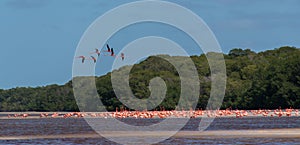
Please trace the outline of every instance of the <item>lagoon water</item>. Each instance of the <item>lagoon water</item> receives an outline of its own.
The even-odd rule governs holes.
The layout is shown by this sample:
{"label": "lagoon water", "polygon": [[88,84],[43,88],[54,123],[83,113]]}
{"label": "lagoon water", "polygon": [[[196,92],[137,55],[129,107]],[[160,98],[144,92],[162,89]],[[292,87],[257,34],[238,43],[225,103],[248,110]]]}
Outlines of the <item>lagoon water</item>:
{"label": "lagoon water", "polygon": [[[103,137],[99,136],[97,138],[97,133],[81,118],[69,118],[65,119],[61,118],[44,118],[40,119],[0,119],[0,144],[117,144]],[[219,131],[224,130],[228,131],[243,130],[252,130],[277,129],[300,128],[300,117],[261,117],[233,118],[229,117],[227,118],[216,118],[212,124],[206,129],[209,131]],[[180,136],[174,136],[158,144],[271,144],[300,144],[300,137],[256,137],[231,137],[225,138],[213,136],[198,137]],[[163,119],[139,119],[128,118],[120,120],[132,125],[149,125],[160,122]],[[196,131],[200,120],[200,118],[191,119],[182,130],[183,131]],[[88,135],[95,135],[92,137]]]}

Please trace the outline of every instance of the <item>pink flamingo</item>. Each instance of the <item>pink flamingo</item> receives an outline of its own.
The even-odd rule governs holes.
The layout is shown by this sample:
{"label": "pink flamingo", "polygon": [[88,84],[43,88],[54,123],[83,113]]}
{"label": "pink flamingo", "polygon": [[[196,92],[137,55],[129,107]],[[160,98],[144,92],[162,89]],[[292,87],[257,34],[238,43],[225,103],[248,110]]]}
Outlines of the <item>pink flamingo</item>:
{"label": "pink flamingo", "polygon": [[[114,53],[114,51],[112,47],[111,49],[107,43],[107,51],[104,52],[110,52],[110,53],[109,57],[110,56],[116,57]],[[109,55],[104,55],[107,56]]]}
{"label": "pink flamingo", "polygon": [[91,56],[91,58],[94,62],[95,64],[97,60],[95,57]]}
{"label": "pink flamingo", "polygon": [[92,53],[96,53],[99,57],[100,56],[100,52],[99,49],[95,48],[95,52]]}
{"label": "pink flamingo", "polygon": [[53,118],[58,117],[59,114],[56,112],[52,114],[51,117]]}
{"label": "pink flamingo", "polygon": [[124,53],[121,53],[121,55],[122,61],[123,61],[125,57]]}
{"label": "pink flamingo", "polygon": [[82,59],[82,63],[84,63],[85,59],[85,56],[80,56],[76,58],[81,58]]}
{"label": "pink flamingo", "polygon": [[[114,49],[112,48],[107,44],[106,47],[107,47],[107,51],[104,52],[110,52],[110,56],[114,57],[118,57],[120,56],[116,56],[114,52]],[[123,53],[121,53],[120,57],[121,57],[123,61],[125,58],[125,54]]]}
{"label": "pink flamingo", "polygon": [[109,55],[114,57],[115,56],[113,48],[109,49],[111,50],[111,55]]}
{"label": "pink flamingo", "polygon": [[25,113],[21,115],[23,116],[21,117],[25,118],[29,116],[30,115]]}
{"label": "pink flamingo", "polygon": [[105,52],[111,52],[111,49],[109,45],[107,44],[106,43],[107,51]]}

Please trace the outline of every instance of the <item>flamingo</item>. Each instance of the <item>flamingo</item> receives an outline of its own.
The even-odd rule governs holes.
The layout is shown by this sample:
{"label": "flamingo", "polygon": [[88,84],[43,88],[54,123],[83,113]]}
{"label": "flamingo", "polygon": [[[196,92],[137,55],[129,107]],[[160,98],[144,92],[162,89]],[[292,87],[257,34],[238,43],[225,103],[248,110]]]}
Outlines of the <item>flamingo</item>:
{"label": "flamingo", "polygon": [[[107,51],[104,52],[110,52],[111,53],[110,56],[114,57],[118,57],[120,56],[116,56],[114,52],[114,50],[115,49],[111,48],[110,47],[107,43],[106,48],[107,46]],[[125,54],[123,53],[121,53],[120,57],[121,57],[123,61],[125,58]]]}
{"label": "flamingo", "polygon": [[82,63],[84,63],[85,59],[85,56],[80,56],[76,58],[81,58],[82,59]]}
{"label": "flamingo", "polygon": [[107,44],[106,43],[107,51],[105,52],[111,52],[111,49],[109,45]]}
{"label": "flamingo", "polygon": [[116,57],[114,53],[114,51],[112,47],[111,49],[108,45],[107,43],[107,46],[108,50],[104,52],[110,52],[110,55],[106,55],[104,56],[109,56]]}
{"label": "flamingo", "polygon": [[96,53],[98,56],[99,57],[100,56],[100,52],[99,49],[95,48],[95,51],[92,53]]}
{"label": "flamingo", "polygon": [[109,56],[115,56],[113,48],[109,49],[111,50],[111,55]]}
{"label": "flamingo", "polygon": [[51,117],[53,118],[58,117],[58,113],[56,112],[52,114]]}
{"label": "flamingo", "polygon": [[25,113],[21,115],[23,116],[21,117],[25,118],[29,116],[29,115]]}
{"label": "flamingo", "polygon": [[123,61],[125,57],[124,53],[121,53],[121,55],[122,61]]}
{"label": "flamingo", "polygon": [[91,56],[91,57],[94,62],[95,64],[97,60],[95,57]]}

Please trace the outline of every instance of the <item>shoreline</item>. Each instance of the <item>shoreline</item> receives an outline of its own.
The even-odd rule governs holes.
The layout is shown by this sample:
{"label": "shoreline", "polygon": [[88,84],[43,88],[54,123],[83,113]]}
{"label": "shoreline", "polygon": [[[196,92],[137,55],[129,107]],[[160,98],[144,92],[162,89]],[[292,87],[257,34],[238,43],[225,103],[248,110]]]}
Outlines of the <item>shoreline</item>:
{"label": "shoreline", "polygon": [[[11,118],[5,117],[0,117],[0,120],[18,120],[35,119],[66,119],[70,118],[77,119],[92,119],[90,118],[99,119],[112,119],[113,117],[104,118],[102,117],[72,117],[64,118],[63,116],[57,117],[45,117],[33,116],[29,116],[24,118],[22,117],[9,117]],[[245,117],[242,118],[278,118],[280,117],[263,116],[249,116]],[[127,117],[128,120],[129,119],[164,119],[166,118],[161,118],[157,117],[153,118],[139,118]],[[225,116],[221,117],[214,117],[214,119],[221,118],[237,118],[234,116]],[[205,118],[209,119],[210,118],[212,119],[212,117],[210,117],[202,116],[204,117],[190,118],[188,119],[200,119]],[[184,117],[167,117],[170,119],[183,119]],[[291,116],[291,118],[300,118],[300,116]],[[287,116],[284,116],[280,118],[287,118]],[[185,120],[187,118],[189,117],[185,117]],[[122,118],[118,118],[118,119],[122,119]],[[125,118],[123,118],[123,119],[127,119]]]}
{"label": "shoreline", "polygon": [[193,138],[197,139],[206,138],[259,138],[300,138],[300,128],[295,128],[293,129],[266,129],[244,130],[228,130],[206,131],[181,131],[177,132],[169,131],[111,131],[101,132],[101,136],[97,133],[75,134],[68,134],[46,135],[33,135],[11,136],[0,136],[0,140],[18,140],[39,139],[54,139],[77,138],[99,138],[104,137],[115,138],[119,138],[142,137],[150,137],[155,138],[173,135],[172,137],[179,138]]}

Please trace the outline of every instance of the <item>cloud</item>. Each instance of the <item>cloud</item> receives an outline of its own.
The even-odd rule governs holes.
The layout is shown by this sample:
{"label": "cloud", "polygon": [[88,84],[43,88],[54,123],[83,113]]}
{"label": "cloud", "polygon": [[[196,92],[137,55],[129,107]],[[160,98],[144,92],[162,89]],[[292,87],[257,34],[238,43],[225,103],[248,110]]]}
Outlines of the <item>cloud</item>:
{"label": "cloud", "polygon": [[40,8],[45,6],[46,4],[46,0],[10,0],[6,2],[6,5],[9,7],[16,9],[27,9]]}

